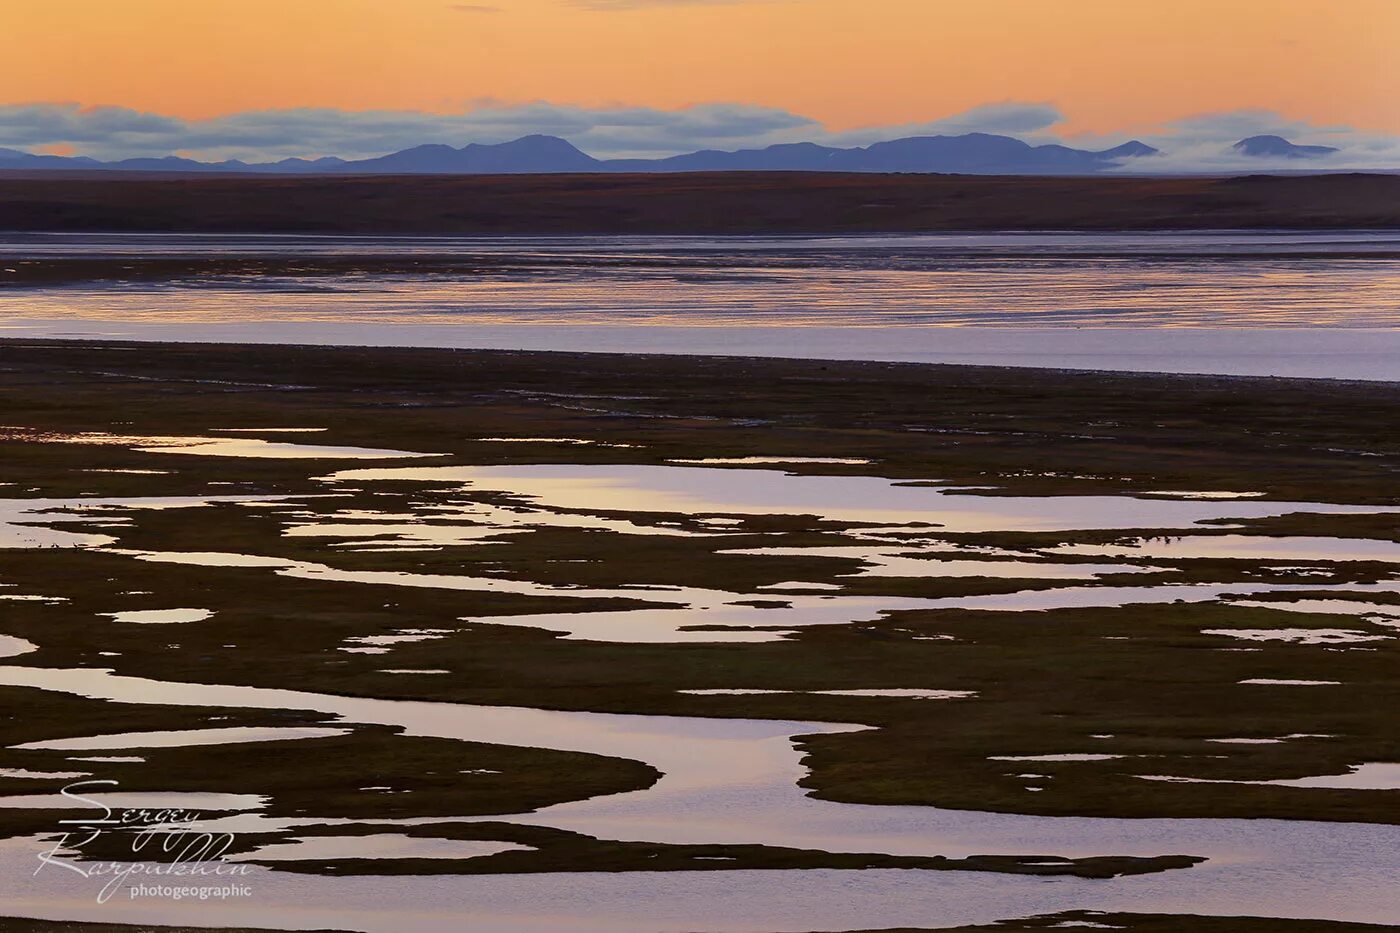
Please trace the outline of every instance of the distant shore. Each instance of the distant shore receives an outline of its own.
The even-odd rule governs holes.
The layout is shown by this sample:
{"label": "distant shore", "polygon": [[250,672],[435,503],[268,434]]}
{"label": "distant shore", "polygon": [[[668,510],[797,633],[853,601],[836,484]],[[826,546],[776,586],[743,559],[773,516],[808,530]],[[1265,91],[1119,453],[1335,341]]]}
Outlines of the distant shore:
{"label": "distant shore", "polygon": [[1373,174],[1156,178],[1134,177],[1049,177],[755,172],[611,175],[311,176],[299,177],[168,175],[148,173],[0,172],[0,230],[41,231],[405,234],[851,234],[885,232],[1036,230],[1400,229],[1400,176]]}
{"label": "distant shore", "polygon": [[107,344],[118,340],[157,355],[162,345],[203,344],[213,347],[338,347],[359,352],[542,353],[584,361],[619,356],[681,362],[687,359],[726,359],[749,366],[771,361],[802,361],[822,365],[921,365],[990,368],[1031,373],[1140,374],[1183,379],[1279,379],[1400,386],[1400,331],[1371,329],[1181,328],[784,327],[780,326],[686,327],[615,325],[453,325],[333,322],[162,323],[71,319],[10,321],[0,342],[0,354],[9,355],[15,347],[37,343]]}

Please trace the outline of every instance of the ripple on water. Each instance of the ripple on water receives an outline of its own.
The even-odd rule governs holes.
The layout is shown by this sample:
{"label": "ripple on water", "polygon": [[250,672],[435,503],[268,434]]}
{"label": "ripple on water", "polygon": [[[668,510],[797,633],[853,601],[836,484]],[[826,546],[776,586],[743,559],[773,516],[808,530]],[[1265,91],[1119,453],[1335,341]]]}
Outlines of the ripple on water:
{"label": "ripple on water", "polygon": [[925,700],[941,700],[971,698],[977,695],[974,691],[944,690],[917,688],[822,690],[789,690],[746,688],[706,688],[702,689],[680,689],[678,693],[703,696],[764,695],[787,694],[863,697],[903,698]]}
{"label": "ripple on water", "polygon": [[1223,636],[1249,641],[1278,641],[1304,645],[1339,645],[1389,640],[1393,636],[1342,629],[1314,629],[1298,628],[1294,629],[1215,629],[1203,630],[1201,634]]}
{"label": "ripple on water", "polygon": [[[1092,580],[1102,575],[1162,572],[1163,568],[1128,564],[1107,564],[1063,562],[1048,559],[1034,560],[1012,560],[1004,559],[970,560],[946,557],[946,546],[940,542],[927,549],[912,543],[895,548],[862,546],[771,547],[723,550],[718,553],[751,556],[823,557],[858,560],[867,566],[841,577],[880,577],[973,578],[1079,580]],[[813,584],[795,584],[809,587]]]}
{"label": "ripple on water", "polygon": [[526,851],[534,847],[499,841],[441,839],[386,833],[356,836],[338,836],[324,835],[296,837],[249,852],[230,857],[230,861],[327,861],[345,859],[408,859],[459,860],[479,858],[509,851]]}
{"label": "ripple on water", "polygon": [[1254,678],[1238,681],[1242,685],[1289,686],[1308,686],[1343,685],[1340,681],[1311,680],[1299,679],[1286,679]]}
{"label": "ripple on water", "polygon": [[101,792],[95,789],[99,786],[94,782],[90,788],[73,788],[73,794],[81,794],[81,798],[62,794],[37,794],[0,797],[0,808],[23,809],[88,810],[94,807],[107,807],[113,810],[128,809],[175,809],[191,811],[234,811],[258,809],[266,805],[267,798],[257,795],[208,792]]}
{"label": "ripple on water", "polygon": [[13,657],[37,650],[38,646],[33,643],[18,637],[0,634],[0,658]]}
{"label": "ripple on water", "polygon": [[114,543],[115,539],[105,535],[69,531],[51,526],[79,522],[94,524],[92,516],[120,510],[156,510],[198,507],[221,503],[254,504],[280,500],[280,496],[154,496],[150,497],[60,499],[56,498],[0,499],[0,548],[100,547]]}
{"label": "ripple on water", "polygon": [[747,457],[674,458],[667,461],[674,464],[702,466],[735,466],[795,464],[800,465],[869,465],[873,461],[863,458],[807,457],[797,456],[790,457],[774,456],[749,456]]}
{"label": "ripple on water", "polygon": [[141,452],[154,453],[266,459],[332,459],[365,460],[399,459],[444,456],[440,454],[346,446],[321,446],[272,441],[251,437],[118,435],[105,432],[63,433],[17,428],[0,430],[0,439],[35,443],[53,443],[127,447]]}
{"label": "ripple on water", "polygon": [[1387,791],[1400,790],[1400,763],[1366,763],[1349,767],[1345,773],[1310,776],[1302,778],[1265,780],[1240,780],[1210,779],[1161,775],[1138,775],[1141,780],[1177,783],[1254,785],[1303,788],[1353,790],[1374,790]]}
{"label": "ripple on water", "polygon": [[1263,518],[1298,512],[1374,514],[1400,511],[1394,507],[1258,501],[1222,502],[1117,496],[978,496],[948,488],[904,485],[881,477],[863,476],[804,475],[775,470],[623,464],[527,464],[523,465],[374,468],[344,470],[323,478],[326,482],[407,482],[454,483],[474,490],[499,492],[527,499],[550,508],[592,512],[787,515],[811,515],[827,521],[903,525],[920,521],[958,532],[1057,531],[1131,528],[1177,528],[1208,520]]}
{"label": "ripple on water", "polygon": [[1114,760],[1123,758],[1128,756],[1117,754],[1082,753],[1060,753],[1056,754],[1009,756],[989,756],[987,760],[1014,762],[1080,762]]}
{"label": "ripple on water", "polygon": [[120,622],[142,624],[178,624],[204,621],[213,617],[215,612],[209,610],[192,608],[188,609],[177,608],[160,610],[130,610],[99,614]]}
{"label": "ripple on water", "polygon": [[254,427],[252,428],[212,428],[208,430],[218,433],[251,433],[255,434],[268,433],[319,433],[329,430],[323,427]]}
{"label": "ripple on water", "polygon": [[[1059,892],[1070,906],[1109,906],[1123,910],[1376,918],[1400,908],[1393,878],[1400,865],[1400,828],[1381,825],[1250,820],[1071,819],[913,807],[845,804],[808,798],[797,783],[805,774],[793,737],[862,728],[820,723],[615,715],[327,696],[288,690],[163,683],[96,671],[42,670],[0,666],[0,681],[125,702],[323,711],[353,722],[402,726],[409,734],[587,752],[648,762],[666,775],[648,790],[556,805],[509,820],[612,838],[682,843],[758,843],[840,851],[951,855],[1053,853],[1058,856],[1183,853],[1219,858],[1205,869],[1144,876],[1126,884],[991,876],[972,878],[973,889],[958,888],[963,872],[933,878],[902,871],[901,891],[878,890],[878,872],[836,873],[843,883],[811,891],[827,914],[860,900],[860,916],[849,925],[944,923],[981,908],[994,917],[1042,910],[1045,902],[1024,899]],[[542,931],[559,928],[554,922],[518,925],[518,905],[556,897],[572,883],[568,876],[532,875],[523,890],[508,876],[454,879],[451,886],[398,877],[384,881],[297,876],[295,887],[280,886],[273,875],[259,875],[257,889],[274,910],[356,903],[356,915],[375,930],[449,930],[447,915],[506,918],[492,929]],[[602,920],[597,930],[656,929],[652,903],[611,890],[609,876],[589,876],[568,907]],[[708,883],[689,876],[646,875],[647,890],[667,887],[667,909],[679,911],[675,929],[690,929],[715,911],[713,900],[691,898]],[[790,923],[793,874],[757,872],[721,879],[726,889],[766,875],[779,887],[765,890]],[[721,928],[755,930],[753,917],[778,918],[775,904],[759,898]],[[12,850],[0,845],[0,862],[9,867],[11,855],[32,861],[31,844]],[[1343,902],[1329,896],[1340,885],[1349,893]],[[918,891],[937,893],[934,901],[919,901]]]}
{"label": "ripple on water", "polygon": [[[1187,535],[1172,537],[1143,538],[1127,543],[1103,545],[1071,544],[1050,549],[1044,553],[1115,558],[1139,558],[1169,560],[1197,559],[1298,560],[1319,562],[1346,561],[1376,561],[1400,563],[1400,542],[1373,539],[1296,536],[1262,536],[1227,534],[1223,535]],[[1326,510],[1303,504],[1294,504],[1293,511],[1318,512]],[[1377,509],[1388,513],[1393,509]]]}
{"label": "ripple on water", "polygon": [[1382,603],[1359,600],[1328,598],[1299,598],[1288,600],[1231,600],[1230,605],[1290,612],[1347,615],[1357,616],[1383,624],[1393,624],[1400,619],[1400,603]]}
{"label": "ripple on water", "polygon": [[289,741],[329,737],[347,734],[349,730],[337,728],[299,727],[221,727],[205,729],[121,733],[38,741],[12,746],[18,749],[69,751],[136,749],[164,747],[186,747],[276,741]]}

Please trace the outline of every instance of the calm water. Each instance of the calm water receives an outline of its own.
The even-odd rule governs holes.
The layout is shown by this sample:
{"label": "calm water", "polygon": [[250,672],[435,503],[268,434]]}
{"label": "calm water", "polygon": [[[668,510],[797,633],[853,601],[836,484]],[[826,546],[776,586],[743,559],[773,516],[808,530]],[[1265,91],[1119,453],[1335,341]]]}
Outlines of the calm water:
{"label": "calm water", "polygon": [[[1061,497],[986,496],[964,487],[899,485],[847,461],[850,474],[804,475],[755,456],[730,465],[593,463],[436,466],[407,452],[320,445],[317,428],[269,428],[262,446],[211,426],[212,438],[32,434],[31,444],[117,444],[164,462],[220,457],[232,468],[266,456],[309,462],[310,491],[296,496],[0,498],[0,548],[86,548],[114,574],[125,560],[247,570],[249,587],[271,574],[351,589],[369,584],[575,598],[626,597],[643,603],[627,610],[471,616],[471,624],[537,627],[598,641],[761,641],[779,637],[767,628],[867,622],[899,608],[1037,609],[1253,598],[1278,601],[1278,626],[1298,625],[1287,599],[1326,599],[1344,632],[1360,632],[1364,651],[1400,637],[1381,599],[1400,588],[1387,569],[1373,582],[1333,583],[1344,562],[1400,560],[1385,539],[1215,534],[1219,523],[1286,514],[1383,514],[1396,506],[1271,501],[1228,490]],[[1400,826],[1257,819],[1108,819],[838,803],[806,796],[799,736],[861,730],[860,723],[630,715],[340,696],[311,692],[292,682],[273,688],[122,676],[101,660],[80,669],[32,664],[42,645],[0,634],[0,683],[123,703],[261,710],[316,710],[332,716],[326,726],[176,729],[99,735],[80,728],[28,746],[72,751],[73,766],[105,778],[103,764],[170,746],[220,745],[275,738],[294,745],[369,723],[403,728],[409,735],[584,752],[647,762],[665,775],[652,787],[509,814],[462,818],[558,828],[604,838],[683,844],[746,843],[887,854],[1199,855],[1209,861],[1187,870],[1108,881],[923,871],[789,871],[317,876],[254,868],[246,880],[256,896],[217,903],[122,897],[98,906],[91,880],[69,872],[34,875],[37,838],[0,839],[6,914],[116,922],[358,930],[367,933],[449,933],[469,922],[492,933],[830,930],[963,924],[1068,908],[1389,922],[1400,916]],[[454,549],[545,528],[581,528],[608,535],[679,535],[706,540],[732,560],[763,561],[775,556],[857,559],[860,565],[827,571],[810,561],[792,581],[751,592],[659,584],[638,567],[625,586],[599,589],[584,576],[547,581],[443,572],[341,568],[266,554],[123,549],[115,536],[154,509],[198,526],[218,516],[213,506],[257,511],[268,551],[284,537],[332,553]],[[317,852],[383,858],[476,858],[509,844],[405,838],[406,820],[385,820],[369,835],[327,835],[305,849],[272,843],[277,861]],[[152,793],[113,806],[229,808],[238,814],[201,823],[203,831],[246,833],[356,824],[349,818],[274,818],[259,795]],[[964,578],[973,559],[992,574],[1056,584],[1002,595],[928,598],[859,595],[863,575]],[[149,594],[151,609],[95,612],[95,625],[149,627],[153,649],[184,629],[222,625],[228,606],[203,605],[198,590]],[[1224,582],[1151,580],[1132,586],[1096,581],[1097,574],[1157,575],[1204,554],[1271,568],[1326,567],[1322,580],[1288,584],[1241,582],[1237,567],[1221,568]],[[384,672],[410,679],[449,672],[406,668],[399,646],[454,635],[405,618],[403,630],[348,635],[335,652],[373,655]],[[1119,528],[1125,539],[1109,546],[1005,548],[958,540],[959,532]],[[764,515],[800,516],[829,526],[816,545],[755,548],[744,523]],[[1330,646],[1298,648],[1336,661],[1337,681],[1270,680],[1277,662],[1241,665],[1243,690],[1344,690],[1348,665]],[[1357,761],[1343,774],[1322,763],[1305,788],[1363,781],[1380,793],[1393,786],[1396,762]],[[871,689],[834,692],[856,696],[917,695],[954,715],[979,692],[886,684],[872,671]],[[992,756],[1014,775],[1038,761],[1093,761],[1096,736],[1033,755]],[[1142,780],[1179,780],[1189,753],[1130,757]],[[0,795],[0,808],[54,806],[51,793]],[[1282,629],[1223,629],[1221,643],[1291,635]],[[17,587],[0,598],[66,600],[56,579],[50,592]],[[365,505],[336,494],[368,487],[377,498]],[[357,461],[387,452],[410,458],[368,467]],[[83,517],[110,535],[65,529]],[[677,691],[715,693],[704,681],[685,681]],[[752,600],[780,592],[782,606],[757,607]],[[729,625],[725,631],[694,631],[704,622]],[[1083,563],[1085,555],[1132,564]]]}
{"label": "calm water", "polygon": [[[0,235],[0,281],[36,265],[98,260],[106,263],[103,280],[0,290],[0,335],[36,338],[319,344],[759,356],[1400,381],[1400,232],[1129,234],[1004,234],[838,237],[587,237],[495,238],[172,235]],[[194,261],[232,257],[274,265],[242,274],[205,275],[188,271],[162,281],[143,281],[127,272],[140,260]]]}
{"label": "calm water", "polygon": [[[612,324],[840,326],[1266,327],[1391,328],[1400,325],[1400,233],[1333,233],[1005,234],[783,238],[622,237],[466,238],[89,235],[0,235],[0,266],[12,268],[40,259],[279,258],[303,263],[271,276],[184,277],[168,283],[111,282],[4,292],[4,317],[174,323],[286,322],[460,324]],[[424,274],[307,274],[317,260],[358,258],[455,263],[455,271]]]}
{"label": "calm water", "polygon": [[[666,772],[649,790],[568,803],[510,817],[511,822],[552,826],[613,838],[693,843],[745,840],[847,851],[954,854],[1048,852],[1063,854],[1191,852],[1211,860],[1190,870],[1108,881],[915,871],[774,871],[497,875],[462,878],[284,875],[259,868],[245,881],[257,891],[255,899],[212,904],[115,900],[99,907],[91,902],[88,879],[32,878],[33,841],[0,841],[0,869],[16,882],[6,901],[27,915],[133,922],[252,924],[261,927],[334,927],[380,933],[446,933],[462,929],[466,917],[479,929],[510,933],[710,930],[723,933],[860,928],[876,924],[945,926],[1069,908],[1303,917],[1387,923],[1399,909],[1400,831],[1394,826],[1269,820],[1128,820],[1042,817],[912,807],[844,805],[806,797],[794,782],[804,774],[791,736],[862,728],[828,723],[652,717],[336,697],[290,690],[157,682],[92,670],[61,670],[0,666],[0,682],[124,702],[323,710],[348,722],[394,724],[415,735],[576,750],[643,760]],[[200,825],[206,831],[250,832],[311,824],[249,812]]]}
{"label": "calm water", "polygon": [[[1320,598],[1370,645],[1400,636],[1374,599],[1396,592],[1394,576],[1372,583],[1240,583],[1234,567],[1219,581],[1122,585],[1099,575],[1154,572],[1200,557],[1311,567],[1396,559],[1392,541],[1212,533],[1201,521],[1294,513],[1385,512],[1387,507],[1258,501],[1232,491],[1045,498],[975,496],[975,490],[898,486],[876,475],[800,476],[760,458],[741,463],[353,467],[352,461],[413,453],[315,445],[317,429],[271,428],[264,437],[153,438],[85,434],[83,443],[116,443],[177,464],[194,457],[327,459],[313,480],[323,493],[372,483],[417,491],[411,503],[386,492],[383,509],[349,508],[337,497],[0,499],[0,548],[88,547],[101,559],[228,567],[349,587],[369,584],[551,596],[644,598],[646,607],[620,611],[478,617],[475,623],[534,627],[607,641],[770,641],[780,634],[751,626],[846,624],[903,608],[1033,610],[1194,600],[1278,606],[1279,626],[1290,625],[1289,599]],[[309,269],[321,257],[453,258],[465,270],[433,275],[293,274],[0,289],[0,334],[752,353],[1400,379],[1400,234],[1028,235],[839,238],[832,239],[575,238],[498,240],[269,237],[0,237],[0,274],[23,263],[99,256],[124,261],[197,256],[294,257]],[[1112,820],[842,804],[805,797],[797,736],[862,729],[858,724],[604,714],[342,697],[294,690],[152,681],[100,669],[27,666],[37,644],[0,634],[0,683],[127,703],[325,711],[337,725],[388,724],[424,736],[583,751],[647,761],[666,775],[648,790],[556,805],[505,819],[622,839],[683,843],[740,842],[889,853],[1199,854],[1211,860],[1193,869],[1105,882],[972,873],[777,871],[324,878],[254,869],[255,900],[217,904],[137,900],[97,906],[86,878],[33,874],[35,839],[0,840],[7,913],[55,918],[424,933],[462,929],[463,918],[502,933],[711,930],[737,933],[971,923],[1052,910],[1085,908],[1389,922],[1400,915],[1400,828],[1384,825],[1267,820]],[[798,556],[860,559],[850,572],[745,592],[648,585],[603,590],[523,579],[333,567],[265,555],[122,550],[113,535],[147,509],[178,509],[218,501],[263,511],[271,533],[339,552],[442,550],[550,527],[721,539],[752,515],[789,514],[856,524],[836,546],[792,548]],[[878,524],[925,519],[951,531],[1158,529],[1173,536],[1001,552]],[[1057,584],[1000,595],[916,599],[845,592],[863,576],[962,578],[974,572]],[[372,857],[478,857],[499,844],[407,839],[387,820],[380,836],[326,836],[317,844]],[[175,601],[143,613],[99,612],[100,624],[174,628],[222,624],[218,608]],[[392,634],[348,637],[338,652],[375,654],[396,677],[436,676],[393,660],[398,644],[447,637],[451,631],[405,628]],[[100,747],[118,754],[211,737],[207,731],[114,736]],[[283,828],[254,796],[222,827],[243,832]],[[1345,682],[1246,678],[1249,690],[1336,690]],[[1163,755],[1141,763],[1147,779],[1172,778],[1174,761]],[[102,534],[63,526],[108,511]],[[729,551],[736,560],[782,556],[776,548]],[[1357,779],[1396,764],[1355,762]],[[957,690],[929,704],[975,703]],[[785,608],[751,605],[778,591]],[[44,599],[44,593],[11,592],[0,599]],[[217,742],[248,738],[215,729]]]}

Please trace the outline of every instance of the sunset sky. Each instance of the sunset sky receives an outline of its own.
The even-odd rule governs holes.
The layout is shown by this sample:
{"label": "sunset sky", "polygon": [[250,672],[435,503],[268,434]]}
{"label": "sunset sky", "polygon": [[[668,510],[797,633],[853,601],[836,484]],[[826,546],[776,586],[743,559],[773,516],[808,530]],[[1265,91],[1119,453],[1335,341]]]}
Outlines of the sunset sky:
{"label": "sunset sky", "polygon": [[[712,144],[719,148],[800,139],[858,142],[918,129],[967,111],[1022,114],[1005,127],[991,122],[964,127],[1090,142],[1177,135],[1202,140],[1206,127],[1278,130],[1315,139],[1352,135],[1371,148],[1385,148],[1400,131],[1394,59],[1400,40],[1400,0],[553,0],[1,0],[0,146],[98,154],[147,154],[184,142],[183,151],[241,155],[325,154],[333,144],[351,155],[425,141],[494,141],[532,131],[589,137],[607,154],[666,152]],[[302,139],[295,138],[298,111],[311,111]]]}

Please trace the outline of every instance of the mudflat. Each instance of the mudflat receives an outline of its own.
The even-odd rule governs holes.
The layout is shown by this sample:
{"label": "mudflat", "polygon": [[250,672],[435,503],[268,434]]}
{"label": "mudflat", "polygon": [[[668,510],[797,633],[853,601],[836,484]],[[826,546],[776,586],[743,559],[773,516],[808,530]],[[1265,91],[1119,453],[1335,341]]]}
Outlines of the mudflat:
{"label": "mudflat", "polygon": [[[1293,888],[1320,878],[1301,844],[1270,842],[1292,821],[1328,822],[1316,845],[1346,848],[1353,878],[1385,852],[1347,843],[1396,824],[1398,592],[1400,388],[1390,384],[1104,374],[871,363],[466,351],[5,341],[0,347],[0,534],[4,534],[0,795],[54,794],[78,772],[118,781],[124,792],[226,797],[240,858],[283,875],[370,878],[877,869],[1111,880],[1128,874],[1190,880],[1253,824],[1274,876]],[[1312,930],[1244,920],[1112,915],[1127,929]],[[918,836],[922,813],[998,815],[985,837]],[[50,830],[63,811],[40,804],[0,811],[3,835],[19,842]],[[1086,816],[1112,822],[1113,835],[1039,827],[1023,842],[1018,817]],[[84,855],[118,859],[123,837],[111,833]],[[445,859],[412,853],[455,844],[483,854]],[[1090,916],[1056,914],[1007,929],[1035,929]],[[372,852],[389,824],[401,854]]]}

